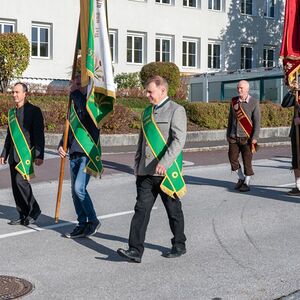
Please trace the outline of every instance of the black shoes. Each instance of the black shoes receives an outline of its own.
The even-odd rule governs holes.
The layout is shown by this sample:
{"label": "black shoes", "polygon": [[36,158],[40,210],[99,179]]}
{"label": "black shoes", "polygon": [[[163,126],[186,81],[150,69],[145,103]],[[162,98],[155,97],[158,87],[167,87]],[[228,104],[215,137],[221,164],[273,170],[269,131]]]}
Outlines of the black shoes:
{"label": "black shoes", "polygon": [[117,251],[117,252],[120,256],[125,258],[133,262],[140,263],[141,263],[141,258],[139,254],[136,250],[130,249],[126,250],[119,248]]}
{"label": "black shoes", "polygon": [[294,196],[299,196],[300,195],[300,191],[297,187],[293,188],[291,188],[293,189],[286,193],[289,195]]}
{"label": "black shoes", "polygon": [[88,237],[93,235],[97,232],[101,225],[100,221],[97,219],[96,221],[92,222],[88,222],[84,229],[83,233],[85,237]]}
{"label": "black shoes", "polygon": [[94,235],[98,230],[100,228],[101,224],[99,220],[97,220],[93,222],[87,222],[85,226],[76,226],[72,232],[70,233],[66,233],[64,236],[67,238],[73,239],[76,238],[88,237]]}
{"label": "black shoes", "polygon": [[186,249],[176,248],[178,247],[172,247],[171,251],[164,254],[163,255],[164,257],[169,258],[174,258],[179,257],[186,253]]}
{"label": "black shoes", "polygon": [[240,179],[238,179],[238,181],[235,186],[234,188],[235,190],[239,190],[243,184],[244,182],[244,180]]}
{"label": "black shoes", "polygon": [[24,218],[18,218],[20,219],[11,220],[6,224],[13,225],[24,225]]}
{"label": "black shoes", "polygon": [[76,226],[72,232],[71,233],[67,233],[64,235],[66,238],[70,238],[71,239],[84,237],[83,231],[84,233],[85,226]]}
{"label": "black shoes", "polygon": [[33,216],[29,216],[24,219],[23,225],[27,226],[31,224],[34,224],[37,220],[39,217],[41,213],[41,210],[39,210],[33,214],[31,215]]}
{"label": "black shoes", "polygon": [[240,192],[246,192],[250,191],[250,188],[247,184],[243,183],[241,187],[239,189]]}

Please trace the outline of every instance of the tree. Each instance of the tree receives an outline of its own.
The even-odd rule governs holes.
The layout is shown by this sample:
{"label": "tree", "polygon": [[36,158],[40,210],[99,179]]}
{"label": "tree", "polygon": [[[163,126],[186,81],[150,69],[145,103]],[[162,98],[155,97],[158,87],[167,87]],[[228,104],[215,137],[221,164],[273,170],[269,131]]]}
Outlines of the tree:
{"label": "tree", "polygon": [[18,33],[4,33],[0,35],[0,92],[6,92],[9,83],[14,77],[21,76],[26,69],[29,63],[30,51],[30,45],[28,40],[24,34]]}
{"label": "tree", "polygon": [[176,92],[180,85],[180,73],[179,69],[176,64],[169,62],[153,62],[148,64],[144,65],[140,72],[140,75],[141,81],[143,85],[144,86],[148,79],[153,76],[158,75],[166,79],[167,83],[168,81],[169,89],[168,93],[172,98],[176,93]]}

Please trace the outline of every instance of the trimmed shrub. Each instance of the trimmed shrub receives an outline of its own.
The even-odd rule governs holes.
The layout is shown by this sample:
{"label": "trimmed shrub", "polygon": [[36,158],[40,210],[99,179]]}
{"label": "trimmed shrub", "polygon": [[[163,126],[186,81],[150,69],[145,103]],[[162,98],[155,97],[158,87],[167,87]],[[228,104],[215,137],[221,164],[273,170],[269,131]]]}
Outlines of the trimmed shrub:
{"label": "trimmed shrub", "polygon": [[120,89],[124,89],[133,88],[142,87],[141,84],[139,74],[139,72],[136,72],[132,73],[123,73],[117,74],[114,78],[114,82],[117,83],[117,88]]}
{"label": "trimmed shrub", "polygon": [[6,92],[9,83],[11,79],[17,77],[21,76],[26,69],[29,63],[30,47],[29,42],[25,35],[20,33],[4,33],[0,35],[0,92]]}
{"label": "trimmed shrub", "polygon": [[143,66],[140,72],[140,76],[142,85],[145,86],[146,81],[151,77],[158,75],[164,78],[165,78],[168,83],[169,87],[169,91],[168,93],[170,97],[173,97],[176,93],[176,92],[180,85],[180,73],[179,69],[176,64],[169,62],[153,62]]}

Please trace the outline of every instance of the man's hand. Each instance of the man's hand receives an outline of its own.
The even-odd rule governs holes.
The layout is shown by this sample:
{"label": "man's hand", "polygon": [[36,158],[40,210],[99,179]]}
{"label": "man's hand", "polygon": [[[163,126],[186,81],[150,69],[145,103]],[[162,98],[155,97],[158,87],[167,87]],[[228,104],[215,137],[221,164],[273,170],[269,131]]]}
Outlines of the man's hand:
{"label": "man's hand", "polygon": [[38,166],[42,165],[43,163],[43,159],[38,159],[37,157],[34,161],[35,165]]}
{"label": "man's hand", "polygon": [[155,173],[159,175],[165,175],[166,173],[166,169],[163,165],[159,164],[157,164]]}
{"label": "man's hand", "polygon": [[64,150],[62,146],[61,145],[58,149],[58,153],[61,158],[64,158],[66,156],[66,152]]}
{"label": "man's hand", "polygon": [[6,162],[4,158],[5,157],[0,157],[0,164],[2,165],[6,164]]}
{"label": "man's hand", "polygon": [[252,142],[252,144],[257,144],[257,140],[255,139],[253,139]]}

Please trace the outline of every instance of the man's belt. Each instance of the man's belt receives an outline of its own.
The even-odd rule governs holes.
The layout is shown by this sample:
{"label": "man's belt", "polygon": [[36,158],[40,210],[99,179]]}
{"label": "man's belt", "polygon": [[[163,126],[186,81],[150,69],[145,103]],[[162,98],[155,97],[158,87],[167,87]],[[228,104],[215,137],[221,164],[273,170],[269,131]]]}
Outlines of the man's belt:
{"label": "man's belt", "polygon": [[[142,129],[147,142],[154,156],[158,161],[162,158],[166,151],[168,147],[166,142],[160,130],[154,120],[153,115],[153,106],[149,106],[144,110],[142,118]],[[178,198],[182,198],[185,194],[187,190],[186,185],[182,176],[182,151],[167,170],[166,174],[160,186],[161,190],[174,199]]]}
{"label": "man's belt", "polygon": [[17,119],[16,114],[16,108],[14,108],[9,110],[8,115],[8,122],[10,134],[15,148],[20,161],[16,166],[15,169],[22,175],[24,179],[29,180],[34,176],[33,159],[32,154],[32,150],[30,150],[29,146],[22,130]]}
{"label": "man's belt", "polygon": [[91,136],[84,126],[81,122],[75,110],[73,102],[70,108],[70,127],[76,140],[89,159],[88,163],[84,170],[88,174],[96,177],[101,175],[103,171],[103,168],[101,160],[101,154],[100,137],[98,140],[97,145]]}

